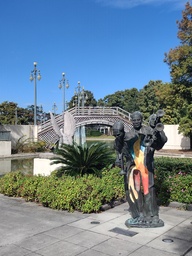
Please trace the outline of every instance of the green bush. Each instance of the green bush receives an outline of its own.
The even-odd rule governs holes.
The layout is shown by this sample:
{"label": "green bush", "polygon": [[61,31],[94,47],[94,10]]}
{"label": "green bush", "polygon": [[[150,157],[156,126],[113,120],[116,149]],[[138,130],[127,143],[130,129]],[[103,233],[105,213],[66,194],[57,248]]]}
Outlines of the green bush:
{"label": "green bush", "polygon": [[0,193],[10,196],[22,196],[27,201],[32,201],[41,203],[44,206],[55,209],[72,211],[77,210],[85,213],[96,212],[100,211],[102,205],[108,203],[113,203],[113,201],[124,198],[125,196],[122,176],[119,175],[119,168],[114,168],[110,169],[105,169],[103,172],[102,177],[97,177],[91,174],[82,176],[74,177],[64,175],[58,179],[57,172],[53,172],[50,176],[26,176],[18,172],[11,173],[7,174],[0,179]]}
{"label": "green bush", "polygon": [[[159,202],[159,204],[164,205],[168,205],[171,201],[175,201],[185,203],[192,203],[192,198],[191,191],[190,189],[186,190],[182,186],[183,181],[186,187],[190,187],[191,178],[184,178],[187,177],[192,177],[192,159],[188,158],[177,158],[161,157],[157,157],[159,158],[155,158],[155,183],[156,191]],[[180,185],[180,188],[179,185],[177,187],[177,181]],[[187,201],[183,198],[186,197]],[[173,183],[175,179],[176,183]],[[179,175],[182,173],[184,175]]]}
{"label": "green bush", "polygon": [[170,196],[170,202],[175,201],[177,202],[189,204],[192,203],[192,177],[191,175],[180,172],[178,174],[171,176],[164,182],[167,183],[168,183],[169,192]]}
{"label": "green bush", "polygon": [[[101,206],[105,204],[109,204],[113,205],[114,201],[118,200],[125,199],[124,183],[123,176],[119,175],[119,167],[113,168],[104,168],[102,171],[102,175],[98,177],[92,174],[86,174],[82,176],[70,176],[64,175],[58,178],[57,171],[55,171],[49,176],[30,176],[25,175],[20,172],[12,172],[7,174],[0,178],[0,193],[10,196],[22,196],[27,201],[32,201],[41,203],[44,206],[55,209],[72,211],[76,210],[84,213],[97,212],[101,210]],[[185,159],[157,158],[155,161],[156,170],[155,171],[155,182],[158,198],[160,201],[161,205],[165,205],[172,201],[175,201],[187,204],[192,203],[192,178],[190,166],[192,165],[192,159]],[[183,166],[185,166],[187,171],[185,173]]]}
{"label": "green bush", "polygon": [[35,141],[30,141],[26,143],[25,143],[22,148],[22,152],[26,153],[30,153],[33,152],[31,153],[38,152],[44,152],[46,149],[46,142],[42,141],[38,141],[34,142]]}
{"label": "green bush", "polygon": [[75,179],[74,177],[65,177],[65,181],[64,184],[60,183],[58,187],[58,193],[56,194],[57,208],[58,209],[62,209],[72,211],[76,210],[84,212],[98,212],[101,206],[101,200],[100,196],[101,196],[98,192],[99,185],[100,179],[92,175],[84,175],[83,177],[79,177]]}
{"label": "green bush", "polygon": [[52,204],[53,206],[56,200],[55,197],[56,197],[56,193],[59,193],[58,188],[59,180],[53,175],[50,176],[48,176],[44,177],[43,183],[39,187],[38,185],[36,193],[36,197],[38,201],[38,202],[42,203],[43,206],[50,207],[55,209],[57,207],[52,207]]}
{"label": "green bush", "polygon": [[155,160],[155,169],[161,171],[161,173],[165,173],[162,175],[167,175],[167,177],[170,173],[174,174],[173,173],[185,172],[187,174],[191,174],[192,176],[192,159],[190,158],[180,158],[162,157],[156,157]]}
{"label": "green bush", "polygon": [[104,169],[102,173],[102,180],[101,180],[103,188],[102,192],[103,198],[103,203],[107,202],[108,203],[109,203],[117,198],[122,198],[125,196],[124,185],[124,177],[118,174],[120,169],[117,167],[109,170],[110,169],[104,168]]}
{"label": "green bush", "polygon": [[25,198],[26,201],[38,201],[37,192],[38,187],[41,187],[43,185],[46,178],[47,177],[43,176],[37,175],[39,176],[26,176],[25,182],[22,185],[21,190],[20,188],[20,193],[21,197]]}
{"label": "green bush", "polygon": [[0,193],[1,193],[8,196],[19,197],[21,196],[21,192],[23,185],[26,181],[26,177],[23,173],[19,172],[11,172],[3,176],[0,180]]}
{"label": "green bush", "polygon": [[15,148],[14,148],[12,153],[28,153],[41,152],[45,152],[46,150],[46,142],[44,141],[33,141],[33,140],[29,138],[25,139],[26,136],[25,135],[18,139],[18,140],[16,144]]}
{"label": "green bush", "polygon": [[50,177],[39,187],[37,191],[39,203],[40,202],[45,206],[47,206],[56,209],[72,211],[77,210],[86,213],[94,212],[98,212],[103,204],[111,203],[115,200],[123,198],[125,196],[123,183],[122,176],[119,175],[119,168],[112,168],[114,169],[104,171],[102,178],[96,177],[93,174],[76,177],[77,178],[73,177],[64,175],[59,179],[55,176]]}

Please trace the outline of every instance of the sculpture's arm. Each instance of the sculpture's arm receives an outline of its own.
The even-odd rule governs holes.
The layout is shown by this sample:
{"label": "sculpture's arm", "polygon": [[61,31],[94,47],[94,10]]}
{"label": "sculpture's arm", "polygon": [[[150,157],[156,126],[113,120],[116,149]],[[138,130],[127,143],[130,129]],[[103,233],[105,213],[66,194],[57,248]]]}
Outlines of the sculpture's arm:
{"label": "sculpture's arm", "polygon": [[120,143],[121,142],[117,139],[119,138],[115,138],[114,144],[114,148],[116,153],[116,157],[115,166],[117,166],[121,168],[122,153],[122,143],[124,142]]}
{"label": "sculpture's arm", "polygon": [[146,147],[151,147],[155,149],[156,150],[160,150],[164,145],[167,141],[167,138],[164,131],[164,125],[162,123],[158,123],[154,128],[150,127],[146,127],[145,130],[145,136],[143,141],[143,145]]}
{"label": "sculpture's arm", "polygon": [[162,149],[165,144],[166,143],[168,139],[167,136],[166,136],[164,131],[163,130],[161,131],[156,134],[155,139],[152,145],[152,147],[157,150],[158,150]]}

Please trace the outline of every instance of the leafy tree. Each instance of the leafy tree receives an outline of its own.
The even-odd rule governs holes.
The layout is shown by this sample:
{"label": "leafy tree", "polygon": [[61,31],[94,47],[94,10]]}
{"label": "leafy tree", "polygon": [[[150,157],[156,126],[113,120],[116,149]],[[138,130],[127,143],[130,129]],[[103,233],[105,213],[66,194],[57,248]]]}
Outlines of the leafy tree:
{"label": "leafy tree", "polygon": [[177,98],[177,102],[182,102],[182,106],[177,106],[177,108],[180,108],[180,114],[181,118],[179,124],[179,131],[182,132],[185,136],[189,136],[192,140],[192,128],[191,121],[192,97],[192,7],[188,1],[185,6],[185,10],[182,13],[182,17],[181,21],[177,21],[178,27],[178,33],[177,35],[180,40],[180,45],[175,48],[176,49],[172,49],[167,53],[165,53],[165,57],[164,61],[169,65],[171,78],[174,85],[174,94]]}
{"label": "leafy tree", "polygon": [[[162,119],[163,122],[167,124],[178,124],[178,123],[180,116],[179,110],[175,107],[177,102],[174,94],[173,93],[173,85],[170,83],[164,83],[160,80],[156,80],[158,81],[151,81],[140,90],[138,98],[139,110],[143,113],[144,119],[148,119],[148,118],[151,114],[156,113],[158,109],[163,109],[165,113],[164,117]],[[179,101],[178,104],[180,103]]]}
{"label": "leafy tree", "polygon": [[[17,103],[5,101],[6,102],[1,103],[0,106],[0,122],[1,124],[5,124],[16,125],[14,124],[22,125],[26,125],[33,124],[34,122],[34,105],[30,106],[26,107],[28,108],[23,108],[19,107]],[[37,120],[40,124],[42,115],[44,116],[44,121],[48,120],[50,117],[51,116],[47,113],[41,111],[39,107],[37,107]]]}
{"label": "leafy tree", "polygon": [[[82,105],[82,101],[84,98],[84,106],[96,106],[97,104],[97,102],[95,98],[94,97],[93,93],[90,91],[86,90],[85,89],[84,94],[83,98],[81,94],[80,97],[81,99],[80,104],[81,105]],[[78,99],[77,95],[74,95],[71,99],[69,103],[69,108],[71,108],[78,104]]]}
{"label": "leafy tree", "polygon": [[125,90],[124,99],[124,109],[129,112],[131,113],[137,110],[138,110],[139,105],[138,102],[139,91],[135,88],[131,88],[133,89]]}
{"label": "leafy tree", "polygon": [[63,164],[59,172],[68,174],[72,176],[76,176],[78,175],[82,176],[85,174],[89,174],[94,173],[92,174],[100,175],[101,173],[101,169],[105,167],[107,165],[114,163],[113,151],[110,149],[106,143],[100,142],[101,143],[96,143],[92,144],[89,146],[86,144],[82,146],[75,144],[72,145],[62,144],[61,148],[57,149],[56,154],[57,155],[53,158],[53,162],[50,164]]}
{"label": "leafy tree", "polygon": [[29,123],[27,124],[33,124],[34,122],[34,105],[29,105],[31,106],[27,106],[27,108],[26,108],[24,113],[27,114],[28,118],[27,122]]}
{"label": "leafy tree", "polygon": [[165,114],[163,118],[162,119],[165,124],[178,124],[180,119],[180,115],[179,110],[176,106],[181,105],[182,103],[181,101],[177,99],[173,92],[173,87],[175,86],[171,83],[161,83],[155,88],[156,99],[158,100],[158,104],[159,108],[164,110],[165,112]]}
{"label": "leafy tree", "polygon": [[127,89],[123,91],[118,91],[113,94],[108,95],[103,98],[105,99],[99,99],[98,101],[98,105],[100,106],[115,107],[119,107],[129,112],[132,112],[138,109],[137,99],[139,91],[135,88],[131,88],[133,89]]}
{"label": "leafy tree", "polygon": [[0,106],[0,123],[3,124],[8,124],[12,125],[17,124],[28,124],[29,114],[27,110],[23,108],[18,107],[17,103],[5,101],[6,102],[1,103]]}
{"label": "leafy tree", "polygon": [[10,102],[6,101],[0,104],[0,123],[3,124],[11,124],[11,125],[15,124],[16,120],[16,112],[17,104],[13,102]]}
{"label": "leafy tree", "polygon": [[118,107],[123,108],[123,101],[124,95],[123,91],[118,91],[113,94],[105,96],[103,100],[105,104],[104,106],[111,107]]}
{"label": "leafy tree", "polygon": [[97,102],[95,98],[94,97],[93,93],[90,91],[86,90],[85,92],[87,97],[85,104],[85,106],[97,106]]}
{"label": "leafy tree", "polygon": [[[50,120],[50,114],[43,111],[42,106],[37,106],[36,110],[37,120],[37,124],[41,124],[40,123],[48,120],[49,118]],[[28,116],[28,121],[27,119],[28,124],[34,124],[34,105],[29,105],[25,110]]]}
{"label": "leafy tree", "polygon": [[143,114],[145,120],[146,119],[152,114],[154,113],[159,109],[163,107],[161,106],[159,101],[157,91],[158,93],[158,88],[162,85],[162,81],[160,80],[156,80],[158,81],[149,81],[149,83],[143,87],[144,88],[139,91],[138,101],[139,109]]}
{"label": "leafy tree", "polygon": [[100,98],[97,103],[98,106],[104,107],[106,103],[105,102],[102,98]]}

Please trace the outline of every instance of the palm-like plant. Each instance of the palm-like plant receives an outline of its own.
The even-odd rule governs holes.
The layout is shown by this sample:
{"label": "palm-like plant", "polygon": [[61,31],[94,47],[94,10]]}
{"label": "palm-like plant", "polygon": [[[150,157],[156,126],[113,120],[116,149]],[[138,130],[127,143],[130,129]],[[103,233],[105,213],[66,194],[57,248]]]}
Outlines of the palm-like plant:
{"label": "palm-like plant", "polygon": [[62,167],[60,167],[59,172],[60,174],[63,173],[75,176],[79,175],[82,176],[85,174],[94,174],[99,175],[101,172],[102,168],[113,163],[114,161],[114,154],[113,150],[109,148],[107,144],[102,142],[98,142],[100,143],[94,143],[89,146],[86,143],[82,146],[78,145],[75,143],[72,145],[62,144],[62,146],[55,152],[56,156],[51,159],[54,160],[50,163],[53,164],[62,164]]}

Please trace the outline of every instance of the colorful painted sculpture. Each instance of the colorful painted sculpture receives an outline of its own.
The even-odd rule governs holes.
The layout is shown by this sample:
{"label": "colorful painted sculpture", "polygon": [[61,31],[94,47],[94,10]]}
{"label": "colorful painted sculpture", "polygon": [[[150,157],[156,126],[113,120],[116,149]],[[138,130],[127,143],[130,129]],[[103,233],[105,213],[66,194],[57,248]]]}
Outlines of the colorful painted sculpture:
{"label": "colorful painted sculpture", "polygon": [[159,110],[156,114],[151,115],[149,119],[149,125],[147,126],[142,125],[143,118],[141,113],[137,111],[132,114],[131,117],[133,127],[129,132],[125,132],[123,123],[118,121],[113,126],[113,134],[115,137],[115,147],[117,154],[116,166],[117,165],[122,168],[120,174],[124,174],[126,197],[129,205],[132,218],[126,220],[125,225],[128,227],[160,227],[164,225],[164,222],[159,217],[157,202],[155,193],[154,180],[154,151],[162,148],[167,141],[167,137],[163,131],[164,127],[160,120],[163,115],[163,111]]}

